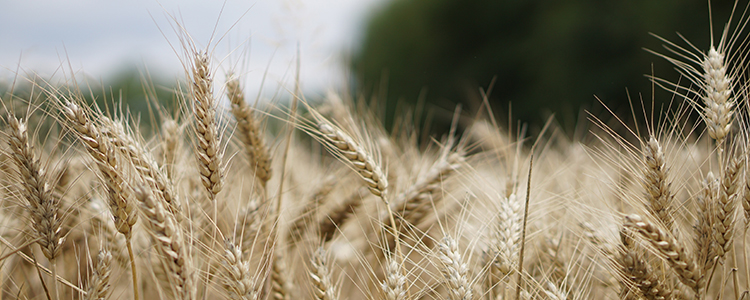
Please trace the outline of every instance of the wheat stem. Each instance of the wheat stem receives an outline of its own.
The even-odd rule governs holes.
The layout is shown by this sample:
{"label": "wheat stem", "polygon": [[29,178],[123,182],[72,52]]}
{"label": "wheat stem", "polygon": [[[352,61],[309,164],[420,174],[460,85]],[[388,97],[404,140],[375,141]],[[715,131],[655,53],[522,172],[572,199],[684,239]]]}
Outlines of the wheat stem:
{"label": "wheat stem", "polygon": [[131,238],[128,237],[126,242],[127,246],[127,249],[130,260],[131,275],[133,284],[133,287],[134,299],[137,300],[139,299],[138,286],[139,285],[137,277],[137,271],[136,266],[135,259],[132,247],[132,243]]}

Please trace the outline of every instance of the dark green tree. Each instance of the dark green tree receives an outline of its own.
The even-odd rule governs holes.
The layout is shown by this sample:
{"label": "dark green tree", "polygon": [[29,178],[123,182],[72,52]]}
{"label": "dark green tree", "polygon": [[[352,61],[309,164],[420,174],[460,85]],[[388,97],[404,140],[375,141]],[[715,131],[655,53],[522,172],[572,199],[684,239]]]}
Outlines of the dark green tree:
{"label": "dark green tree", "polygon": [[[640,94],[650,102],[652,90],[650,81],[642,75],[653,72],[657,76],[674,81],[679,79],[669,63],[643,50],[644,47],[661,51],[661,41],[648,34],[652,32],[674,41],[679,39],[675,32],[679,32],[703,49],[709,48],[709,17],[707,1],[649,0],[616,1],[586,0],[554,1],[550,0],[395,0],[372,15],[359,51],[354,55],[352,66],[356,79],[356,91],[386,100],[387,114],[386,125],[391,119],[398,100],[414,105],[422,91],[437,120],[448,120],[455,105],[461,103],[470,109],[476,109],[480,103],[479,88],[487,88],[492,80],[496,79],[490,100],[494,110],[501,116],[507,116],[508,103],[512,103],[513,118],[539,125],[552,112],[567,130],[575,128],[583,109],[601,110],[602,106],[595,101],[595,95],[615,111],[629,111],[626,87],[636,102]],[[716,35],[728,18],[734,1],[713,1],[713,10]],[[671,94],[656,88],[657,107],[671,100]],[[745,8],[741,3],[737,9],[741,12]]]}

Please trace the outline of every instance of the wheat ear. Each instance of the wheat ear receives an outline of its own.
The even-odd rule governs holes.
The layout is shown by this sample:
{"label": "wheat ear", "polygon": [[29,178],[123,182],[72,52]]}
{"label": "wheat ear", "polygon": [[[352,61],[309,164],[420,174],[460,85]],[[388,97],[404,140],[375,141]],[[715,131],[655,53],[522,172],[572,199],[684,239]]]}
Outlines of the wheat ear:
{"label": "wheat ear", "polygon": [[498,271],[504,276],[508,276],[514,271],[519,258],[520,244],[522,231],[523,211],[523,204],[515,194],[511,194],[508,198],[502,197],[499,202],[500,206],[496,221],[492,226],[491,237],[490,253],[494,255],[493,264],[489,267]]}
{"label": "wheat ear", "polygon": [[99,128],[92,123],[88,118],[81,107],[72,102],[67,102],[63,108],[63,112],[72,127],[86,147],[89,153],[96,161],[104,182],[107,187],[110,208],[114,217],[116,227],[119,232],[123,234],[129,239],[132,233],[132,228],[137,220],[137,216],[134,211],[135,206],[129,199],[130,193],[121,173],[122,173],[114,150],[110,143],[100,132]]}
{"label": "wheat ear", "polygon": [[135,188],[135,193],[136,197],[140,203],[141,211],[142,212],[149,231],[157,245],[156,249],[160,255],[164,268],[167,272],[169,283],[176,299],[195,299],[195,287],[189,258],[183,234],[174,217],[163,206],[161,202],[155,201],[151,195],[145,190],[141,188]]}
{"label": "wheat ear", "polygon": [[350,217],[357,208],[362,205],[363,194],[366,195],[363,187],[349,197],[341,204],[331,211],[325,214],[318,222],[318,228],[317,226],[319,237],[325,242],[331,241],[335,235],[337,231]]}
{"label": "wheat ear", "polygon": [[443,188],[442,183],[450,177],[454,172],[460,168],[464,160],[463,154],[458,153],[454,153],[445,158],[442,158],[422,177],[413,185],[404,192],[395,198],[392,205],[397,213],[399,213],[404,220],[412,224],[417,225],[431,209],[433,204],[440,198],[440,192]]}
{"label": "wheat ear", "polygon": [[[133,227],[137,220],[137,215],[134,210],[134,205],[130,199],[130,193],[121,173],[121,170],[114,150],[107,139],[102,135],[100,130],[88,118],[81,107],[70,101],[65,102],[62,109],[63,113],[79,139],[83,142],[87,150],[96,162],[102,176],[102,181],[107,187],[109,207],[112,213],[117,230],[125,236],[127,241],[127,247],[131,263],[131,273],[133,284],[134,299],[139,300],[137,274],[131,239]],[[57,100],[56,95],[51,96]]]}
{"label": "wheat ear", "polygon": [[287,240],[293,245],[302,238],[309,224],[315,221],[316,211],[323,203],[333,189],[335,183],[334,176],[325,181],[310,198],[309,200],[298,215],[299,215],[289,227],[287,235]]}
{"label": "wheat ear", "polygon": [[644,161],[647,167],[644,173],[644,179],[643,184],[646,191],[646,203],[649,210],[659,221],[661,221],[668,230],[672,231],[674,222],[673,216],[674,214],[672,205],[673,197],[670,190],[670,184],[667,180],[667,169],[664,154],[661,147],[655,138],[651,136],[645,147],[645,151]]}
{"label": "wheat ear", "polygon": [[272,175],[271,162],[270,154],[265,144],[263,136],[259,125],[250,106],[246,103],[243,91],[240,86],[239,78],[231,74],[227,74],[229,79],[226,84],[228,97],[231,103],[231,112],[237,122],[237,126],[238,134],[243,144],[250,165],[255,171],[255,175],[264,187]]}
{"label": "wheat ear", "polygon": [[702,62],[704,80],[702,87],[704,93],[702,96],[705,106],[702,114],[708,130],[709,135],[720,144],[731,128],[733,118],[735,101],[732,95],[732,78],[727,72],[727,67],[723,47],[716,48],[712,46]]}
{"label": "wheat ear", "polygon": [[257,277],[253,275],[250,269],[250,265],[248,261],[242,258],[242,249],[237,245],[226,239],[223,260],[226,271],[227,277],[225,281],[224,286],[228,293],[230,293],[232,299],[250,300],[254,300],[258,299],[258,292],[255,286],[255,281]]}
{"label": "wheat ear", "polygon": [[696,200],[697,208],[697,219],[694,227],[695,237],[695,248],[697,251],[697,260],[702,270],[703,274],[707,274],[709,270],[713,267],[714,258],[716,255],[713,236],[713,226],[714,206],[718,193],[718,183],[714,177],[713,173],[709,172],[704,180],[702,189]]}
{"label": "wheat ear", "polygon": [[283,257],[279,254],[273,254],[272,252],[274,262],[273,260],[270,277],[271,283],[271,299],[278,300],[287,300],[291,299],[290,290],[290,283],[287,277],[286,264],[285,266]]}
{"label": "wheat ear", "polygon": [[730,250],[732,246],[738,198],[739,182],[739,172],[744,164],[744,159],[733,159],[726,168],[721,183],[721,189],[716,206],[713,226],[714,230],[715,252],[721,259]]}
{"label": "wheat ear", "polygon": [[472,288],[467,277],[468,269],[467,265],[463,261],[456,242],[449,236],[445,236],[440,244],[438,243],[439,254],[438,257],[442,265],[441,271],[445,279],[449,293],[449,299],[454,300],[468,300],[472,299]]}
{"label": "wheat ear", "polygon": [[703,277],[694,260],[687,253],[683,246],[673,237],[671,233],[664,231],[653,224],[644,220],[638,215],[630,215],[625,217],[624,226],[633,230],[641,234],[645,240],[652,244],[660,254],[664,256],[669,264],[676,273],[681,282],[692,289],[698,295]]}
{"label": "wheat ear", "polygon": [[85,299],[88,300],[105,300],[109,291],[110,285],[111,262],[112,256],[108,250],[103,249],[98,252],[97,259],[92,275],[89,280],[89,287]]}
{"label": "wheat ear", "polygon": [[375,160],[371,154],[367,151],[345,132],[331,124],[318,114],[314,114],[319,122],[317,127],[325,143],[332,152],[343,161],[348,162],[349,166],[358,173],[359,177],[365,181],[370,192],[381,199],[385,204],[390,222],[391,232],[396,243],[396,250],[401,260],[403,255],[400,248],[400,240],[394,214],[387,196],[388,181],[379,163],[379,160]]}
{"label": "wheat ear", "polygon": [[332,280],[329,268],[327,254],[324,248],[320,247],[313,254],[311,261],[311,265],[312,269],[309,273],[314,287],[313,295],[315,300],[334,300],[338,299],[338,295],[336,291],[336,287]]}
{"label": "wheat ear", "polygon": [[622,243],[619,253],[615,259],[616,264],[620,267],[620,271],[618,275],[622,276],[621,281],[622,289],[620,292],[621,299],[635,299],[631,286],[638,289],[643,297],[650,300],[665,299],[669,299],[672,290],[668,287],[664,286],[660,276],[656,274],[635,247],[631,239],[624,228],[620,232]]}
{"label": "wheat ear", "polygon": [[125,269],[129,267],[129,257],[122,251],[127,248],[127,240],[123,235],[119,234],[111,221],[111,215],[109,211],[102,210],[99,206],[98,201],[90,201],[92,213],[95,213],[91,221],[91,228],[94,236],[98,236],[98,240],[100,247],[107,250],[121,268]]}
{"label": "wheat ear", "polygon": [[398,262],[387,254],[386,253],[385,266],[385,270],[386,276],[384,280],[381,284],[381,288],[383,291],[385,300],[401,300],[406,298],[406,278],[402,273]]}
{"label": "wheat ear", "polygon": [[101,116],[101,121],[108,130],[112,142],[121,152],[127,156],[128,160],[134,167],[139,174],[142,180],[148,183],[159,199],[165,201],[169,210],[176,218],[178,222],[183,218],[182,210],[178,196],[174,191],[173,185],[166,174],[162,172],[152,154],[141,146],[141,144],[135,141],[132,135],[127,133],[121,123],[113,121],[105,116]]}
{"label": "wheat ear", "polygon": [[180,142],[180,125],[173,119],[169,118],[162,122],[161,128],[162,134],[162,141],[163,162],[162,164],[166,171],[168,179],[173,181],[175,180],[174,171],[178,149]]}
{"label": "wheat ear", "polygon": [[28,209],[31,216],[34,235],[38,238],[37,242],[46,258],[52,261],[59,255],[64,238],[60,235],[62,219],[59,214],[60,204],[59,198],[55,197],[51,191],[45,175],[45,171],[40,162],[35,156],[33,149],[29,142],[26,122],[17,119],[13,116],[8,116],[8,123],[10,127],[9,138],[9,144],[12,151],[11,156],[17,167],[20,175],[23,187],[23,194],[26,200]]}
{"label": "wheat ear", "polygon": [[193,99],[194,123],[194,131],[197,139],[195,145],[195,151],[202,183],[208,194],[211,201],[215,200],[216,196],[222,189],[225,175],[222,167],[218,125],[216,121],[216,113],[215,100],[212,91],[212,78],[209,69],[209,58],[207,53],[199,53],[195,55],[194,62],[191,94]]}
{"label": "wheat ear", "polygon": [[318,124],[318,128],[328,144],[334,152],[347,161],[366,183],[368,188],[373,195],[384,199],[388,186],[388,181],[379,164],[374,160],[370,154],[366,151],[347,134],[328,123],[323,122]]}

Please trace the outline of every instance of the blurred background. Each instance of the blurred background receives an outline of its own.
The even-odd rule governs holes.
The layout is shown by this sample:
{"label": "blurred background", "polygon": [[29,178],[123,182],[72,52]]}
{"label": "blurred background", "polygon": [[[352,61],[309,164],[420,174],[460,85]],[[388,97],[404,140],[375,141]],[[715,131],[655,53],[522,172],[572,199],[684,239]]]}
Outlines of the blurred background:
{"label": "blurred background", "polygon": [[[461,104],[466,112],[477,112],[482,100],[480,90],[489,91],[489,99],[497,118],[525,122],[537,129],[553,112],[560,127],[571,133],[586,127],[585,109],[598,116],[609,116],[595,96],[620,116],[629,117],[628,91],[638,110],[641,96],[650,103],[653,91],[657,109],[672,100],[671,94],[652,87],[644,73],[674,81],[680,79],[669,63],[643,50],[647,48],[663,52],[662,43],[649,32],[680,43],[677,31],[702,50],[710,46],[708,2],[704,0],[641,0],[619,1],[585,0],[272,0],[211,2],[207,1],[143,0],[125,2],[84,0],[61,1],[43,0],[35,1],[5,1],[0,4],[0,41],[0,93],[15,85],[17,94],[23,90],[23,77],[54,78],[92,88],[94,98],[121,98],[135,110],[145,110],[143,78],[148,77],[160,99],[175,99],[171,92],[179,81],[184,81],[185,56],[179,37],[184,36],[182,25],[199,49],[208,47],[222,67],[215,70],[218,84],[230,68],[242,75],[248,95],[260,95],[261,101],[284,101],[292,90],[298,48],[302,67],[300,77],[305,97],[312,100],[323,98],[329,89],[355,96],[351,98],[376,99],[387,128],[393,122],[394,111],[418,107],[437,132],[445,129],[456,105]],[[734,0],[712,2],[716,35],[728,19]]]}

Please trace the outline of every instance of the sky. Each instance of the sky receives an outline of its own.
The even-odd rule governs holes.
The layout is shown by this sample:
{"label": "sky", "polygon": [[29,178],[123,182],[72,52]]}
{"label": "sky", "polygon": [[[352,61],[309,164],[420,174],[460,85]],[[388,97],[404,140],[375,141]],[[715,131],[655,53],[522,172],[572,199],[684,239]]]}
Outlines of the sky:
{"label": "sky", "polygon": [[299,47],[301,66],[300,81],[304,90],[320,91],[342,88],[347,81],[346,59],[354,50],[361,37],[367,17],[383,5],[385,0],[258,0],[254,1],[144,0],[118,1],[94,0],[35,0],[31,1],[1,1],[0,7],[0,83],[12,80],[16,74],[40,74],[44,79],[54,74],[59,79],[62,73],[75,73],[78,79],[86,78],[104,81],[116,71],[131,68],[176,79],[184,79],[183,65],[187,59],[180,40],[188,34],[198,49],[209,49],[214,60],[213,69],[218,82],[230,68],[243,75],[247,91],[257,91],[268,68],[264,91],[291,89],[295,72],[295,63]]}

